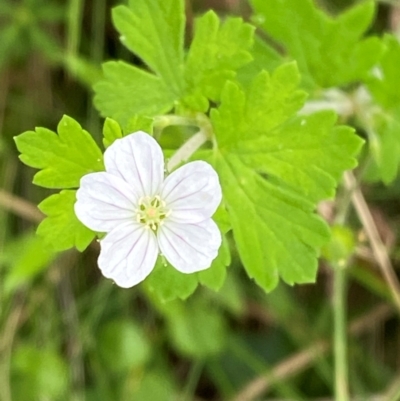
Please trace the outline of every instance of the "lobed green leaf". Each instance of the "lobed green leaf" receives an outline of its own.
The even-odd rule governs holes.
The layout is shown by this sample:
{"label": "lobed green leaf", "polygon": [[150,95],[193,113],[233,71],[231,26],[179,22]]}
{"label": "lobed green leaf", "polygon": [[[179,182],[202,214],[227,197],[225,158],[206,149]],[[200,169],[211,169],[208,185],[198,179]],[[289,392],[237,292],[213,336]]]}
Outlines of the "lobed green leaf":
{"label": "lobed green leaf", "polygon": [[[383,46],[380,40],[374,37],[362,38],[372,21],[375,13],[375,5],[372,0],[363,2],[354,6],[337,17],[333,18],[316,8],[312,0],[268,0],[250,0],[261,21],[261,25],[265,31],[286,48],[290,56],[294,58],[298,63],[304,79],[304,83],[310,86],[318,85],[324,87],[343,85],[366,78],[369,71],[378,61],[383,51]],[[290,29],[286,26],[289,20]]]}
{"label": "lobed green leaf", "polygon": [[104,117],[110,117],[116,120],[122,125],[127,124],[132,117],[139,114],[152,116],[166,113],[172,109],[176,96],[171,92],[170,88],[161,78],[123,62],[111,61],[103,64],[104,75],[105,79],[97,83],[94,87],[95,92],[94,103],[96,107]]}
{"label": "lobed green leaf", "polygon": [[292,116],[304,103],[304,93],[296,89],[299,78],[295,64],[286,64],[276,70],[271,76],[265,72],[260,73],[244,92],[237,84],[229,82],[224,89],[220,107],[212,111],[211,116],[217,144],[213,162],[219,174],[227,210],[240,256],[249,276],[267,291],[271,290],[277,285],[280,275],[288,284],[311,282],[315,279],[319,249],[329,238],[329,228],[314,212],[317,202],[322,199],[333,197],[335,188],[344,170],[352,168],[356,165],[355,157],[363,142],[350,127],[334,127],[336,116],[332,111],[321,112],[308,116]]}
{"label": "lobed green leaf", "polygon": [[[236,73],[235,71],[251,61],[252,57],[249,51],[253,41],[253,37],[254,27],[245,23],[239,18],[228,18],[220,27],[220,21],[217,15],[213,11],[209,11],[196,21],[195,34],[188,53],[186,61],[184,75],[187,88],[186,103],[190,104],[197,97],[205,97],[204,102],[209,99],[215,102],[220,100],[221,91],[226,81],[235,77]],[[192,105],[196,108],[197,104]]]}
{"label": "lobed green leaf", "polygon": [[43,237],[45,241],[53,247],[57,251],[62,251],[74,247],[81,251],[85,250],[95,236],[95,233],[82,224],[77,218],[74,211],[74,205],[76,201],[76,191],[72,190],[64,190],[59,193],[52,195],[40,203],[38,207],[47,217],[38,225],[37,234]]}
{"label": "lobed green leaf", "polygon": [[300,80],[300,76],[295,63],[287,63],[277,68],[271,76],[266,70],[258,74],[249,86],[245,92],[235,83],[230,81],[226,84],[222,94],[222,102],[219,108],[211,110],[211,118],[220,148],[236,146],[238,141],[256,138],[263,133],[267,132],[282,123],[303,106],[306,95],[303,91],[297,89]]}
{"label": "lobed green leaf", "polygon": [[113,23],[121,35],[121,40],[124,45],[143,60],[167,85],[176,95],[182,91],[182,77],[181,72],[183,61],[183,38],[185,25],[184,0],[129,0],[129,6],[120,5],[112,10]]}
{"label": "lobed green leaf", "polygon": [[86,131],[74,120],[68,116],[64,116],[59,123],[57,128],[58,134],[45,128],[36,128],[36,131],[28,131],[14,138],[18,149],[21,154],[19,157],[26,165],[42,170],[34,175],[33,183],[40,186],[50,188],[75,188],[79,187],[79,183],[82,176],[92,172],[104,170],[102,153],[90,134]]}

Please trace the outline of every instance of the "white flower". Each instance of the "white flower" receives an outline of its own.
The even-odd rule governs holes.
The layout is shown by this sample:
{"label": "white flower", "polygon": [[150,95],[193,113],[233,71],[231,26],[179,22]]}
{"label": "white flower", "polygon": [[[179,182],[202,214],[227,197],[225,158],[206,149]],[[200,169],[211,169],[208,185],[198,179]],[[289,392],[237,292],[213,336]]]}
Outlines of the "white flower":
{"label": "white flower", "polygon": [[191,273],[208,268],[215,257],[221,244],[221,235],[217,226],[211,218],[221,201],[221,189],[217,174],[209,164],[203,161],[195,161],[182,166],[164,179],[164,160],[162,151],[158,143],[149,135],[140,131],[117,140],[105,150],[104,159],[106,171],[88,174],[81,179],[75,206],[75,213],[81,222],[94,231],[108,233],[100,242],[101,248],[98,264],[104,276],[113,279],[117,285],[127,288],[133,286],[146,278],[154,267],[159,253],[163,254],[170,264],[183,273]]}

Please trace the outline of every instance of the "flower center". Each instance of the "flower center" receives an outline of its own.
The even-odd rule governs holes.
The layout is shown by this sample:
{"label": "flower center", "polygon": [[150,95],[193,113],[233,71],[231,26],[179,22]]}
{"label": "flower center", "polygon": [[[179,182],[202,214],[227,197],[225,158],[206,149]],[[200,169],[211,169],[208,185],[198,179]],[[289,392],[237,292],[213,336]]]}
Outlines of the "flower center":
{"label": "flower center", "polygon": [[136,218],[137,222],[143,223],[147,228],[151,228],[152,230],[157,231],[158,227],[163,224],[163,220],[171,214],[171,210],[167,209],[165,201],[161,200],[161,199],[158,195],[153,197],[146,196],[139,199],[139,205],[136,211]]}

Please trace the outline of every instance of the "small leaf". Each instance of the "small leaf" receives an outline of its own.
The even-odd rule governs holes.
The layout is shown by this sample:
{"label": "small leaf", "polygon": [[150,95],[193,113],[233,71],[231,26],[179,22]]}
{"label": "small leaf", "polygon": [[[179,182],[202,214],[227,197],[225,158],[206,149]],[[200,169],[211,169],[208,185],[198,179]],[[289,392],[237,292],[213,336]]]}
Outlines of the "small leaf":
{"label": "small leaf", "polygon": [[139,114],[151,116],[165,113],[171,110],[175,100],[175,96],[167,85],[161,78],[123,62],[117,62],[111,61],[103,64],[104,80],[100,81],[94,86],[95,94],[94,102],[96,107],[104,117],[110,117],[116,120],[123,126],[128,123],[133,116]]}
{"label": "small leaf", "polygon": [[398,89],[400,79],[400,75],[398,66],[400,65],[400,43],[398,39],[391,35],[386,35],[384,41],[386,48],[379,65],[381,70],[377,77],[375,74],[368,83],[368,87],[374,98],[380,105],[389,110],[398,108],[400,105],[400,92]]}
{"label": "small leaf", "polygon": [[104,123],[103,130],[103,143],[105,148],[106,148],[112,144],[116,139],[122,138],[123,134],[121,129],[118,123],[114,120],[110,118],[106,118]]}
{"label": "small leaf", "polygon": [[[290,56],[298,62],[303,78],[303,83],[310,87],[321,86],[327,88],[334,86],[340,86],[366,78],[370,70],[380,58],[383,50],[383,46],[380,40],[374,37],[363,38],[364,34],[372,23],[375,11],[374,1],[367,1],[361,2],[335,18],[329,16],[317,8],[312,0],[251,0],[251,4],[259,15],[258,20],[262,21],[261,25],[267,33],[287,50]],[[290,21],[290,29],[288,29],[288,21]]]}
{"label": "small leaf", "polygon": [[70,190],[62,190],[59,194],[51,195],[39,204],[39,209],[48,216],[39,225],[37,231],[38,235],[42,236],[46,242],[53,246],[54,249],[58,251],[66,250],[75,246],[79,251],[83,251],[95,237],[95,233],[82,224],[77,218],[74,211],[74,206],[76,199],[76,191]]}
{"label": "small leaf", "polygon": [[139,131],[143,131],[150,134],[153,132],[153,123],[155,121],[151,118],[140,115],[136,115],[131,118],[128,121],[124,126],[123,128],[123,132],[124,136]]}
{"label": "small leaf", "polygon": [[[114,8],[112,14],[114,24],[121,35],[121,40],[124,45],[143,60],[176,94],[182,91],[181,70],[183,62],[183,39],[185,23],[184,0],[129,0],[129,7],[121,5]],[[132,96],[136,96],[134,91]]]}
{"label": "small leaf", "polygon": [[249,51],[252,44],[254,28],[250,25],[245,23],[239,18],[228,18],[221,27],[218,16],[212,11],[209,11],[196,21],[195,34],[189,50],[185,67],[185,79],[187,86],[187,97],[183,101],[195,108],[198,105],[193,103],[196,96],[215,101],[219,101],[222,89],[226,81],[235,77],[236,73],[235,71],[252,60]]}
{"label": "small leaf", "polygon": [[258,74],[245,93],[237,84],[230,82],[226,84],[222,94],[222,102],[219,108],[211,110],[211,119],[217,135],[218,144],[220,148],[233,146],[240,140],[245,140],[255,138],[285,121],[303,106],[306,95],[303,91],[297,90],[300,77],[295,63],[287,63],[277,68],[271,76],[266,70]]}
{"label": "small leaf", "polygon": [[159,257],[157,261],[156,266],[150,276],[145,280],[145,284],[150,291],[153,292],[160,301],[165,302],[173,300],[177,298],[184,299],[188,298],[195,290],[198,284],[198,279],[196,274],[184,274],[178,271],[163,258]]}
{"label": "small leaf", "polygon": [[225,268],[231,264],[231,259],[229,245],[224,235],[223,237],[223,241],[221,246],[219,250],[218,256],[214,259],[210,267],[198,273],[198,279],[201,284],[206,286],[218,292],[223,285],[225,281],[227,273]]}
{"label": "small leaf", "polygon": [[28,131],[16,137],[15,138],[16,146],[21,153],[20,160],[29,166],[42,170],[35,174],[33,182],[37,185],[49,188],[75,188],[79,187],[79,183],[82,176],[92,172],[104,170],[101,152],[91,135],[87,131],[83,130],[77,122],[68,116],[64,116],[58,126],[58,135],[55,133],[45,128],[37,128],[36,131]]}

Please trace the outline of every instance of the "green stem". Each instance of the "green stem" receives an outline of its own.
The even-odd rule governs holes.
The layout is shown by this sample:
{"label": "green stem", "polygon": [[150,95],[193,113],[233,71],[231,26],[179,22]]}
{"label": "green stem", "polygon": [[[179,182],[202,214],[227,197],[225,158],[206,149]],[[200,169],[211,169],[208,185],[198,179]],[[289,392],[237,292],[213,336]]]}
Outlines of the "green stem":
{"label": "green stem", "polygon": [[175,115],[167,115],[157,116],[154,120],[155,137],[158,138],[162,130],[168,126],[175,125],[199,127],[199,131],[180,147],[168,161],[167,170],[171,171],[181,163],[189,159],[204,143],[213,138],[213,132],[211,123],[208,118],[208,117],[203,114],[199,113],[193,118],[186,117]]}
{"label": "green stem", "polygon": [[347,274],[346,269],[342,266],[336,265],[334,269],[333,307],[334,311],[334,346],[335,368],[335,401],[349,401],[348,378],[347,349],[346,319],[347,315],[346,305],[347,283]]}
{"label": "green stem", "polygon": [[169,160],[167,166],[167,170],[170,172],[181,163],[189,159],[191,155],[193,155],[208,139],[204,132],[201,130],[194,135],[177,150],[174,154]]}
{"label": "green stem", "polygon": [[193,399],[200,377],[204,367],[204,363],[202,360],[198,360],[193,363],[193,364],[190,370],[190,371],[185,388],[183,397],[182,401],[191,400]]}
{"label": "green stem", "polygon": [[68,32],[67,39],[67,52],[68,56],[72,57],[78,55],[78,50],[81,34],[81,24],[83,12],[84,1],[80,0],[69,0],[68,19],[68,24],[67,28]]}

